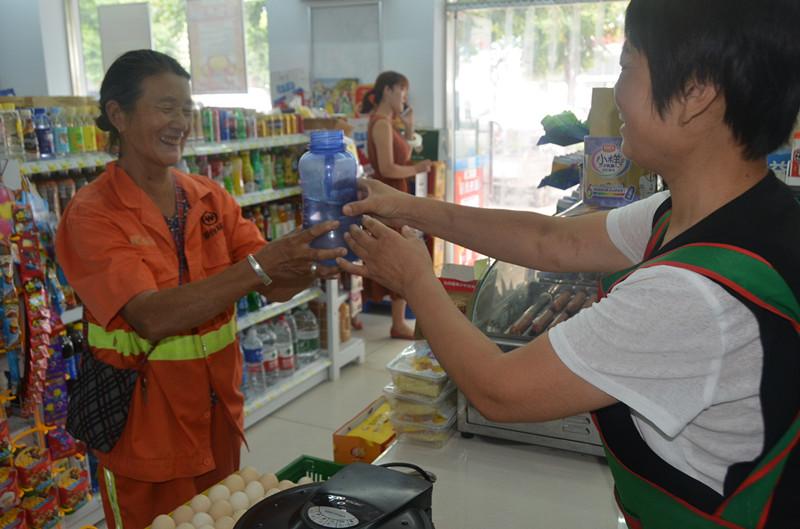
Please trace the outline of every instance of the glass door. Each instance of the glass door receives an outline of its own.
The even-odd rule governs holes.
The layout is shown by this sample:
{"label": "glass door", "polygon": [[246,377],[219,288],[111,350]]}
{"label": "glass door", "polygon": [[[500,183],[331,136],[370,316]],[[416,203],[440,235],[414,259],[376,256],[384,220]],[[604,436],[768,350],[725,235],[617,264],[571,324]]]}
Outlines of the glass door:
{"label": "glass door", "polygon": [[[526,210],[553,215],[559,198],[572,192],[538,186],[543,178],[550,174],[554,157],[572,152],[581,147],[536,146],[544,131],[540,121],[546,116],[570,110],[581,120],[586,120],[590,106],[592,88],[613,86],[619,74],[619,58],[624,38],[624,12],[628,1],[606,1],[554,4],[550,2],[462,2],[447,3],[448,17],[449,124],[451,128],[453,180],[451,198],[457,203],[474,206]],[[461,264],[471,264],[477,255],[455,246],[450,261]]]}

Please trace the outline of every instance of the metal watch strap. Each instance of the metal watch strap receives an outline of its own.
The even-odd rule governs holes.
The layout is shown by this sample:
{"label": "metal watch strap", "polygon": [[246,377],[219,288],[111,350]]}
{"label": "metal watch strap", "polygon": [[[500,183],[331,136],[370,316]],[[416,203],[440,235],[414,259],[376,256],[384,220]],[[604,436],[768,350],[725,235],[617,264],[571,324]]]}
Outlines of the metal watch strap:
{"label": "metal watch strap", "polygon": [[261,280],[265,286],[269,286],[273,281],[271,277],[267,274],[253,255],[251,253],[246,257],[251,267],[256,274]]}

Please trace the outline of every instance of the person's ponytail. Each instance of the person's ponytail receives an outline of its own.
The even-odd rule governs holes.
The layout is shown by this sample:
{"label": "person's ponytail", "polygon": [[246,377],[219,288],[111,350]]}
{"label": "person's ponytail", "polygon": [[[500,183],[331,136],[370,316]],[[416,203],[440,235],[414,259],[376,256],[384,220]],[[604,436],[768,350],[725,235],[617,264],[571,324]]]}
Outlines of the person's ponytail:
{"label": "person's ponytail", "polygon": [[391,71],[387,71],[380,74],[377,78],[372,88],[365,96],[361,104],[361,108],[360,113],[367,114],[373,111],[381,102],[385,88],[393,88],[398,85],[407,88],[409,84],[407,78],[403,75],[399,73]]}

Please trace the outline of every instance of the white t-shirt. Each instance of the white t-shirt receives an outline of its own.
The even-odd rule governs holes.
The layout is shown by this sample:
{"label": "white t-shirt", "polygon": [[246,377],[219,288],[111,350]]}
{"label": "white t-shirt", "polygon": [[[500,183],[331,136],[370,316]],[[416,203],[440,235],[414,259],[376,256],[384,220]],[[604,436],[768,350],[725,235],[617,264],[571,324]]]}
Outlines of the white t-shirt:
{"label": "white t-shirt", "polygon": [[[696,273],[670,266],[658,266],[636,271],[614,288],[610,296],[555,328],[548,334],[555,352],[571,371],[631,408],[634,422],[647,445],[670,465],[721,493],[728,467],[735,463],[754,460],[763,450],[764,428],[759,392],[763,361],[763,352],[757,320],[749,309],[716,283]],[[665,192],[610,212],[607,218],[607,231],[615,246],[634,264],[642,260],[651,231],[654,213],[669,195]]]}

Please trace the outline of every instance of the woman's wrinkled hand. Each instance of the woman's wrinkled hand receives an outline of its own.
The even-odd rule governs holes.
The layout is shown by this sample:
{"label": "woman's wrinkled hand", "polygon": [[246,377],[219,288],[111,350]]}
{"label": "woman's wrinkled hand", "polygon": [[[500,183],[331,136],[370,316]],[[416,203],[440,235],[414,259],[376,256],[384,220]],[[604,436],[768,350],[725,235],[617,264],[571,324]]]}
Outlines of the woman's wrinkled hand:
{"label": "woman's wrinkled hand", "polygon": [[311,248],[310,243],[318,237],[339,227],[339,221],[330,221],[313,226],[306,230],[299,230],[266,245],[254,256],[273,280],[288,279],[296,279],[302,277],[316,276],[325,279],[334,278],[340,271],[338,267],[329,267],[316,264],[324,260],[334,260],[347,254],[347,249],[341,248],[323,250]]}
{"label": "woman's wrinkled hand", "polygon": [[359,201],[345,205],[343,209],[344,214],[348,216],[370,215],[384,224],[397,228],[401,227],[408,222],[405,218],[405,210],[409,209],[409,201],[414,199],[411,195],[399,191],[379,181],[370,179],[364,179],[358,181],[359,191]]}
{"label": "woman's wrinkled hand", "polygon": [[433,275],[433,267],[427,248],[412,229],[403,226],[402,233],[398,233],[372,217],[363,216],[363,228],[352,226],[349,233],[345,235],[345,239],[355,254],[363,261],[364,265],[356,265],[340,258],[336,261],[343,271],[365,277],[378,282],[387,288],[405,298],[409,287],[425,274]]}

